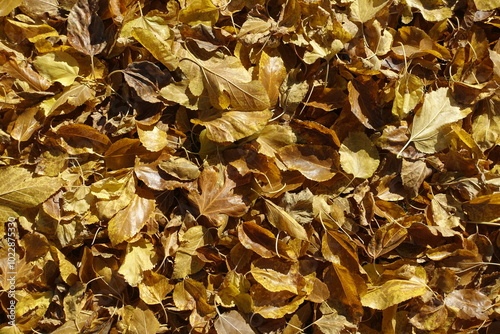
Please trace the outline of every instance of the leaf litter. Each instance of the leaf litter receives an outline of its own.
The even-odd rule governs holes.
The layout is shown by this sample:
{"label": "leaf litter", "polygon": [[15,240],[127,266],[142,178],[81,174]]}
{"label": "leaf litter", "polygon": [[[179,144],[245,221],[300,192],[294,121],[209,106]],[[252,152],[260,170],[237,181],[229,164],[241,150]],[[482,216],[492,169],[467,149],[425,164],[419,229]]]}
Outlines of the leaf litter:
{"label": "leaf litter", "polygon": [[112,0],[7,0],[0,10],[0,235],[6,236],[15,222],[16,276],[16,326],[7,323],[11,239],[3,238],[0,251],[1,333],[307,333],[495,333],[500,313],[499,229],[500,191],[499,1],[348,0],[326,1]]}

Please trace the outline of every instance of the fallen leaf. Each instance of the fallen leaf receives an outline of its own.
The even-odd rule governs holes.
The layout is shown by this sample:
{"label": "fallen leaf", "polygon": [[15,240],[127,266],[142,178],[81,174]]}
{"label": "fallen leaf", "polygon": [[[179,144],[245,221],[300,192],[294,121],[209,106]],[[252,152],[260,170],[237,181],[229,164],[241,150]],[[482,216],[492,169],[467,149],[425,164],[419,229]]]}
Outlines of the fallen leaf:
{"label": "fallen leaf", "polygon": [[8,221],[9,217],[18,217],[26,209],[34,207],[42,203],[46,200],[63,186],[63,179],[45,176],[35,177],[27,170],[19,166],[8,166],[0,169],[0,179],[3,180],[0,186],[0,221],[4,222]]}
{"label": "fallen leaf", "polygon": [[108,223],[108,231],[109,237],[113,245],[116,245],[124,241],[132,240],[141,230],[154,212],[155,202],[153,195],[147,191],[140,189],[139,188],[131,200],[129,205],[125,208],[119,211]]}
{"label": "fallen leaf", "polygon": [[443,126],[457,121],[464,118],[471,110],[457,106],[450,94],[448,88],[439,88],[439,89],[426,94],[424,98],[424,102],[421,109],[417,113],[414,118],[411,131],[411,135],[408,141],[402,149],[399,154],[406,149],[406,148],[412,141],[418,150],[425,153],[435,153],[439,131]]}
{"label": "fallen leaf", "polygon": [[120,310],[121,318],[119,322],[119,326],[128,333],[135,334],[152,334],[157,333],[160,328],[160,324],[152,311],[148,309],[144,310],[138,307],[135,307],[130,305],[126,305]]}
{"label": "fallen leaf", "polygon": [[239,312],[235,310],[234,310],[221,314],[214,323],[214,326],[218,334],[255,334],[254,330],[250,327],[249,323],[245,320]]}
{"label": "fallen leaf", "polygon": [[103,21],[97,13],[98,7],[98,0],[77,0],[77,1],[72,8],[68,16],[68,22],[67,26],[69,43],[76,49],[81,52],[92,57],[100,53],[106,45],[104,27]]}
{"label": "fallen leaf", "polygon": [[310,145],[293,144],[280,148],[277,152],[280,158],[289,169],[298,171],[308,179],[320,182],[330,180],[336,173],[338,169],[338,153],[332,147],[324,145]]}
{"label": "fallen leaf", "polygon": [[361,302],[363,306],[373,308],[371,309],[383,310],[413,298],[421,296],[427,292],[428,288],[425,281],[417,277],[413,277],[407,280],[397,279],[389,280],[380,286],[375,287],[362,296],[361,297]]}
{"label": "fallen leaf", "polygon": [[492,301],[483,293],[474,289],[463,289],[459,290],[454,290],[445,297],[444,304],[448,307],[455,309],[459,318],[469,320],[471,319],[488,320],[488,316]]}
{"label": "fallen leaf", "polygon": [[229,144],[244,138],[255,134],[262,130],[272,116],[272,112],[268,110],[260,111],[225,111],[219,112],[211,110],[206,111],[202,111],[197,119],[192,119],[191,122],[195,124],[199,124],[205,126],[207,130],[207,138],[215,142],[225,144]]}
{"label": "fallen leaf", "polygon": [[40,74],[52,82],[58,82],[65,86],[71,86],[79,74],[79,65],[76,59],[66,52],[52,52],[37,57],[34,59],[33,64]]}
{"label": "fallen leaf", "polygon": [[229,178],[225,169],[221,170],[214,166],[204,168],[198,179],[198,185],[199,191],[196,189],[190,190],[188,197],[189,201],[194,204],[199,214],[207,217],[210,223],[215,226],[220,226],[224,221],[226,216],[238,217],[242,216],[247,210],[247,206],[243,201],[240,195],[234,194],[233,190],[236,185],[234,181]]}
{"label": "fallen leaf", "polygon": [[264,198],[265,204],[267,211],[268,216],[267,217],[270,223],[281,231],[285,231],[289,236],[303,240],[308,240],[308,236],[305,228],[301,225],[292,217],[285,211],[277,205],[271,201]]}
{"label": "fallen leaf", "polygon": [[369,178],[374,174],[378,167],[380,162],[378,151],[370,139],[366,135],[365,133],[357,132],[351,132],[347,138],[343,141],[339,151],[340,155],[340,163],[342,167],[347,173],[351,174],[356,178],[360,178],[365,179]]}
{"label": "fallen leaf", "polygon": [[157,258],[153,245],[149,240],[144,238],[132,243],[127,244],[125,257],[118,271],[119,274],[123,275],[128,284],[135,287],[144,280],[144,272],[145,272],[154,268],[156,264]]}

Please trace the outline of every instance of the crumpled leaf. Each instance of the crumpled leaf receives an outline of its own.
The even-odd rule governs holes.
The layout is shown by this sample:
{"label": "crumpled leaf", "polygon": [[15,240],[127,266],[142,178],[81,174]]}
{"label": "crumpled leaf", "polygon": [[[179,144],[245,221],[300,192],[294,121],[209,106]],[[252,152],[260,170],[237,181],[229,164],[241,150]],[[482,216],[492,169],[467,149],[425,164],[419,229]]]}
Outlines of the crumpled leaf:
{"label": "crumpled leaf", "polygon": [[0,168],[0,180],[3,180],[0,184],[0,222],[6,222],[11,217],[18,217],[25,209],[34,207],[42,203],[46,200],[63,186],[63,180],[59,178],[45,176],[39,177],[35,177],[27,170],[18,166],[10,166],[8,167]]}
{"label": "crumpled leaf", "polygon": [[457,105],[449,93],[448,88],[440,88],[425,95],[422,107],[417,113],[414,118],[411,131],[411,135],[408,141],[401,150],[400,153],[412,142],[419,151],[426,153],[435,153],[439,131],[443,126],[457,121],[463,118],[472,111],[467,108],[462,108]]}
{"label": "crumpled leaf", "polygon": [[339,151],[340,155],[340,163],[343,170],[357,178],[368,179],[374,174],[378,167],[380,162],[378,151],[372,142],[364,132],[351,132],[347,138],[343,141]]}
{"label": "crumpled leaf", "polygon": [[240,195],[234,194],[233,190],[236,184],[229,178],[225,169],[221,170],[215,166],[205,167],[197,181],[199,190],[195,189],[190,190],[188,196],[189,201],[194,204],[199,214],[205,216],[212,225],[219,226],[223,224],[227,216],[238,217],[242,216],[247,210],[247,206],[243,201]]}

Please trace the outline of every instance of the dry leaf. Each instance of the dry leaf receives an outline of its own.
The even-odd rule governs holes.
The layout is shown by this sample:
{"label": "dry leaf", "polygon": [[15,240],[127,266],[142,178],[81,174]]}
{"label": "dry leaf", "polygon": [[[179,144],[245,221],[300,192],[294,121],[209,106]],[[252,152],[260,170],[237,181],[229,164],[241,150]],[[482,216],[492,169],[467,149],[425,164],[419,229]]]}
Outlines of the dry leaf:
{"label": "dry leaf", "polygon": [[214,326],[218,334],[255,334],[254,330],[251,328],[249,324],[242,316],[238,311],[233,310],[225,313],[220,314],[216,321],[214,322]]}
{"label": "dry leaf", "polygon": [[21,167],[15,166],[0,168],[0,180],[2,180],[0,187],[0,221],[4,222],[8,221],[9,217],[16,217],[23,213],[23,210],[34,207],[42,203],[62,187],[63,181],[59,178],[45,176],[39,177],[35,177],[27,170]]}
{"label": "dry leaf", "polygon": [[241,196],[234,194],[233,190],[236,184],[228,176],[226,170],[221,170],[212,166],[206,168],[202,171],[198,180],[198,186],[200,190],[194,189],[189,192],[188,198],[195,206],[199,214],[207,217],[210,223],[215,226],[219,226],[223,224],[227,216],[238,217],[243,215],[246,211],[247,207],[243,201]]}
{"label": "dry leaf", "polygon": [[426,153],[435,153],[436,149],[439,131],[446,125],[457,121],[465,117],[472,110],[460,108],[456,105],[447,88],[440,88],[437,90],[426,94],[424,98],[424,102],[421,109],[417,113],[414,119],[409,140],[401,150],[399,154],[412,142],[419,151]]}
{"label": "dry leaf", "polygon": [[361,178],[366,179],[371,177],[375,173],[380,163],[378,151],[368,137],[364,133],[358,132],[351,132],[347,138],[343,141],[339,151],[340,155],[340,163],[343,170],[357,178]]}

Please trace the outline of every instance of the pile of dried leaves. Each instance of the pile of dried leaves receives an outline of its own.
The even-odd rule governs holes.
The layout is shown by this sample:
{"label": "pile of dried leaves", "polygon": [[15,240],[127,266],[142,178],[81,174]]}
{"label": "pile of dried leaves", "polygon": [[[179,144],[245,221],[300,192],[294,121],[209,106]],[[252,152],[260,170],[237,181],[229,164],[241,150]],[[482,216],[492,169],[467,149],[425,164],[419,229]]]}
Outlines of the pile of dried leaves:
{"label": "pile of dried leaves", "polygon": [[[500,19],[500,0],[311,0],[251,1],[239,0],[4,0],[0,9],[0,204],[1,236],[8,232],[3,222],[16,221],[16,327],[2,325],[0,333],[284,333],[499,333],[500,312],[499,224],[500,201]],[[0,258],[1,312],[8,312],[7,241],[3,238]]]}

